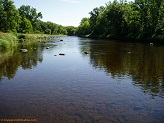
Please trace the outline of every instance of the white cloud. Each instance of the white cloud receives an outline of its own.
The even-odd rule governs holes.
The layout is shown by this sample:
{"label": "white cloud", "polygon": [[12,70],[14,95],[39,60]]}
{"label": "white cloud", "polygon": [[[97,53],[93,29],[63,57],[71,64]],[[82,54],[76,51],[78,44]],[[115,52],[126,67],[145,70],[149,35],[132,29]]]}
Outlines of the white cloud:
{"label": "white cloud", "polygon": [[76,3],[80,3],[80,1],[78,0],[60,0],[65,2],[74,3],[75,4]]}

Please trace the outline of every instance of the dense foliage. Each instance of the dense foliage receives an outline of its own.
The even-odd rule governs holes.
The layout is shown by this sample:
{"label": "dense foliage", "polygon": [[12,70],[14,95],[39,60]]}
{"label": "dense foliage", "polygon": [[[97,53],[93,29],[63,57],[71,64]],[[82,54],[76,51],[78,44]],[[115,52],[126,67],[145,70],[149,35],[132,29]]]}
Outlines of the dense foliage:
{"label": "dense foliage", "polygon": [[51,22],[45,22],[41,21],[42,17],[43,17],[41,12],[37,13],[37,10],[34,8],[28,5],[27,6],[23,5],[20,8],[16,9],[15,5],[14,7],[14,2],[11,0],[0,0],[0,31],[4,32],[27,33],[36,33],[55,34],[67,34],[74,35],[76,31],[76,28],[74,27],[65,27],[61,25],[56,24]]}
{"label": "dense foliage", "polygon": [[114,0],[113,3],[110,2],[106,4],[106,7],[102,6],[94,8],[90,13],[89,12],[90,16],[89,18],[84,18],[82,19],[77,31],[77,34],[81,36],[87,36],[98,38],[122,39],[145,40],[143,41],[154,40],[162,41],[164,38],[164,1],[162,0],[136,0],[133,2],[129,2],[122,0],[119,2],[116,0]]}
{"label": "dense foliage", "polygon": [[78,28],[71,26],[65,27],[52,22],[44,22],[41,20],[43,16],[41,12],[39,12],[34,8],[28,5],[27,6],[23,5],[18,9],[14,6],[14,2],[11,0],[0,0],[0,31],[4,32],[27,33],[33,33],[56,34],[60,34],[75,35],[99,38],[119,39],[142,40],[146,41],[153,40],[164,41],[164,0],[134,0],[134,2],[128,2],[125,0],[120,0],[119,2],[116,0],[106,3],[106,6],[102,6],[94,8],[90,13],[89,11],[90,17],[88,18],[83,18]]}

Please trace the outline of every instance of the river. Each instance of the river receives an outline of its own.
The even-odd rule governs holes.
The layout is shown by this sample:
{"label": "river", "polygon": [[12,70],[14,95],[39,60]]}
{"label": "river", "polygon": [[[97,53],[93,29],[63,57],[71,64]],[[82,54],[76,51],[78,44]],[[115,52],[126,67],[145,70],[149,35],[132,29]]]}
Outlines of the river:
{"label": "river", "polygon": [[32,45],[23,45],[19,47],[28,49],[28,53],[20,53],[19,48],[11,49],[9,52],[0,52],[0,122],[14,121],[25,121],[43,123],[110,123],[114,122],[123,123],[164,123],[164,46],[158,45],[151,46],[147,43],[127,43],[115,41],[99,40],[67,36],[57,37],[52,39],[47,43],[43,43]]}

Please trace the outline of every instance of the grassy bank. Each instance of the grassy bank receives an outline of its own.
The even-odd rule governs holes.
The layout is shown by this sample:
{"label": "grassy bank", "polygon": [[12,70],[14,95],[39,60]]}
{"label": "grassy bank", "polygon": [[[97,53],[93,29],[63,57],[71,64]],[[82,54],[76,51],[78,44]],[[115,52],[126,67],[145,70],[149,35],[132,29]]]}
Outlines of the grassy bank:
{"label": "grassy bank", "polygon": [[39,39],[43,41],[44,40],[46,40],[52,37],[57,36],[57,35],[40,34],[18,34],[6,33],[0,32],[0,50],[4,50],[9,49],[13,47],[18,45],[20,43],[25,42],[29,43],[38,41]]}
{"label": "grassy bank", "polygon": [[18,37],[15,35],[11,33],[6,33],[0,32],[0,50],[8,49],[12,47],[16,46]]}
{"label": "grassy bank", "polygon": [[56,35],[40,34],[18,34],[17,38],[18,36],[18,39],[23,39],[31,41],[36,41],[38,39],[45,39],[56,36]]}

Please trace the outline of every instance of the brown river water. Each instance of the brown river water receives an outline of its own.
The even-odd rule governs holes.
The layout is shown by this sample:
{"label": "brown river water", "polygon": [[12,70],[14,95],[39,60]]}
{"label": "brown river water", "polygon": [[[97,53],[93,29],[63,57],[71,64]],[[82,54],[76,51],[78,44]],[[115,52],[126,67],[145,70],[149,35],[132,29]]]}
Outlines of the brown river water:
{"label": "brown river water", "polygon": [[[164,46],[158,45],[151,46],[147,43],[143,44],[139,43],[127,43],[115,41],[100,40],[96,40],[84,38],[64,36],[66,37],[56,37],[52,39],[47,43],[43,43],[32,45],[23,45],[19,48],[28,48],[28,53],[21,53],[18,47],[5,52],[0,52],[0,122],[22,122],[53,123],[164,123]],[[58,55],[61,53],[65,55]]]}

